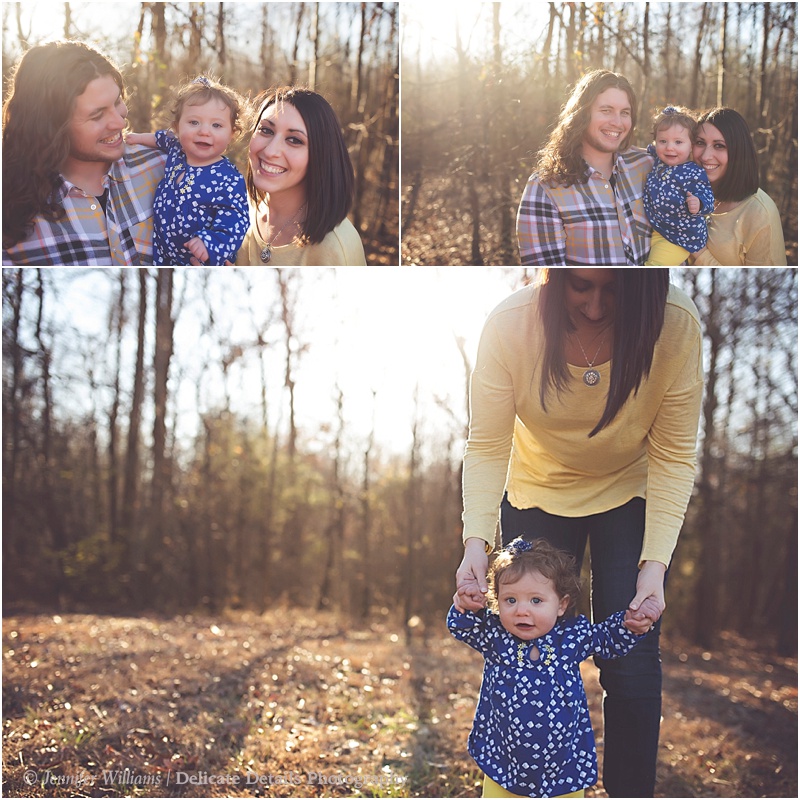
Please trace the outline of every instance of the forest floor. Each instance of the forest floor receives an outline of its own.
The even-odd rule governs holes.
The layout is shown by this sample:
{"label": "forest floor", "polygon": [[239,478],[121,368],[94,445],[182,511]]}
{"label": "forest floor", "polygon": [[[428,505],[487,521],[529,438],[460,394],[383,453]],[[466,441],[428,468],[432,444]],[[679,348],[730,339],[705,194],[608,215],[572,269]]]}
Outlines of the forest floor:
{"label": "forest floor", "polygon": [[[408,645],[403,632],[383,624],[355,628],[336,616],[284,609],[259,616],[237,613],[219,617],[129,618],[93,615],[18,615],[3,619],[3,796],[264,797],[474,797],[480,795],[478,771],[465,751],[481,674],[481,657],[450,638],[443,626],[425,631],[418,627]],[[712,653],[666,638],[664,643],[665,691],[657,797],[797,797],[797,661],[771,655],[729,634]],[[595,729],[599,730],[600,689],[591,660],[583,666]],[[586,795],[605,796],[599,786]]]}

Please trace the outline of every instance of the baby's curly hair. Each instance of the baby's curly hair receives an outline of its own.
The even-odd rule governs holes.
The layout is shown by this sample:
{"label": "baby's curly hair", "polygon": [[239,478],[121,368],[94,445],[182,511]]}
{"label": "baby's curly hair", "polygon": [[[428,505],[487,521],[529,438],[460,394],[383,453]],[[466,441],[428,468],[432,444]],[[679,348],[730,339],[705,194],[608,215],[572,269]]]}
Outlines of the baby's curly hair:
{"label": "baby's curly hair", "polygon": [[487,596],[490,608],[497,612],[500,582],[514,583],[526,574],[537,572],[552,582],[559,598],[569,597],[568,611],[576,605],[581,591],[581,583],[574,558],[569,554],[556,548],[545,539],[534,539],[530,544],[530,549],[515,548],[511,545],[501,551],[492,563],[487,577],[489,588]]}
{"label": "baby's curly hair", "polygon": [[683,126],[689,133],[690,140],[694,142],[698,125],[696,118],[689,109],[681,106],[669,106],[656,113],[654,118],[653,129],[653,139],[656,140],[658,132],[669,129],[675,125]]}
{"label": "baby's curly hair", "polygon": [[171,127],[176,131],[185,106],[203,105],[211,100],[218,100],[228,107],[231,115],[231,124],[234,140],[238,139],[249,124],[247,100],[233,89],[220,83],[211,76],[200,75],[191,81],[183,84],[178,89],[171,107]]}

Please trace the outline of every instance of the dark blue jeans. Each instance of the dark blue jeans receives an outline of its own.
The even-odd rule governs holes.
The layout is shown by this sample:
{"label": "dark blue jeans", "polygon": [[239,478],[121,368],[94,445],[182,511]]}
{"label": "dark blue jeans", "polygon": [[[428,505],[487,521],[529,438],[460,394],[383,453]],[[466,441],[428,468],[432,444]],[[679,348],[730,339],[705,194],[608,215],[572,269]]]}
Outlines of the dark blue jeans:
{"label": "dark blue jeans", "polygon": [[[603,785],[610,797],[653,797],[660,725],[662,676],[659,644],[660,622],[626,657],[609,660],[595,658],[604,692],[604,740]],[[580,571],[587,539],[590,547],[591,569],[591,601],[594,620],[599,621],[618,611],[626,609],[635,594],[645,521],[645,500],[635,498],[618,508],[599,514],[578,518],[555,516],[537,508],[521,510],[514,508],[505,497],[501,505],[501,529],[503,546],[519,536],[531,539],[542,538],[574,556]]]}

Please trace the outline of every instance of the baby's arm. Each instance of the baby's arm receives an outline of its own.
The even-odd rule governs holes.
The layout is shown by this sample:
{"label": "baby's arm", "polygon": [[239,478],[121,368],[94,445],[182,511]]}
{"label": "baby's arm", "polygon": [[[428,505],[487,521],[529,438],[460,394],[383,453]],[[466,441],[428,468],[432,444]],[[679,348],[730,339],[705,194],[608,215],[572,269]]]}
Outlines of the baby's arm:
{"label": "baby's arm", "polygon": [[[237,173],[235,180],[226,188],[221,188],[218,198],[214,205],[214,215],[209,227],[199,231],[195,239],[200,239],[205,251],[205,259],[216,265],[223,264],[226,259],[233,259],[241,245],[249,225],[249,216],[245,183],[244,178]],[[199,258],[198,254],[190,246],[192,239],[183,245]]]}
{"label": "baby's arm", "polygon": [[142,145],[153,148],[157,147],[155,133],[129,133],[125,135],[125,140],[127,144],[138,145]]}

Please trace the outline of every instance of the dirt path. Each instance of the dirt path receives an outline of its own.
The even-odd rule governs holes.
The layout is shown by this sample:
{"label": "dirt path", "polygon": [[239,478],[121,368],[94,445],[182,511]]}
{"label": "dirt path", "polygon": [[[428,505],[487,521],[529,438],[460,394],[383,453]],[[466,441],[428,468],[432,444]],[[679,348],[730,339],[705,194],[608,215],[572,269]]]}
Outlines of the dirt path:
{"label": "dirt path", "polygon": [[[478,772],[464,750],[482,672],[479,656],[450,638],[442,627],[407,645],[389,625],[357,631],[335,617],[284,610],[260,617],[239,614],[214,620],[188,617],[164,620],[80,615],[7,617],[3,622],[3,796],[287,797],[378,796],[385,797],[477,797]],[[797,661],[774,658],[728,636],[713,654],[671,642],[665,645],[665,697],[658,795],[669,797],[797,797]],[[600,694],[593,665],[585,664],[585,677],[597,729]],[[588,794],[603,797],[601,787]]]}

